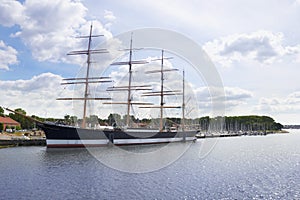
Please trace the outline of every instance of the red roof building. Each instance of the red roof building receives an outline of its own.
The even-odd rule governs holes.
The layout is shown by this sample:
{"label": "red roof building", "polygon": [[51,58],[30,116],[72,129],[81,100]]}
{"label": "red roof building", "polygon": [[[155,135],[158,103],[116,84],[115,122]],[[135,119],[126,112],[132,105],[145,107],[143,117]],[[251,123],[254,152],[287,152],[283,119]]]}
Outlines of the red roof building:
{"label": "red roof building", "polygon": [[14,120],[9,117],[1,117],[0,115],[0,123],[2,123],[4,127],[3,128],[5,131],[6,129],[7,126],[14,127],[20,126],[20,123]]}

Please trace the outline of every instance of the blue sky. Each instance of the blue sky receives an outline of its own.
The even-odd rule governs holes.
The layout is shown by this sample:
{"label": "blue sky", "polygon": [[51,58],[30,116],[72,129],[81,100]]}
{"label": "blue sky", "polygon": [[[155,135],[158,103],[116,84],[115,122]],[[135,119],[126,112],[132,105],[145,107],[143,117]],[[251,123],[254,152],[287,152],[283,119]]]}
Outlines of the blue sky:
{"label": "blue sky", "polygon": [[0,89],[2,94],[0,105],[9,106],[13,108],[22,107],[30,114],[34,114],[42,116],[52,116],[58,113],[67,114],[70,108],[66,102],[56,103],[55,98],[62,92],[58,89],[62,78],[76,76],[80,68],[82,61],[67,57],[66,53],[72,50],[83,48],[83,43],[73,37],[87,34],[91,20],[95,28],[95,33],[104,34],[106,38],[136,29],[154,27],[175,31],[184,35],[199,44],[207,53],[216,67],[222,79],[227,100],[226,115],[247,115],[252,114],[269,115],[284,124],[299,124],[300,102],[300,29],[299,25],[300,13],[300,0],[269,0],[263,1],[255,0],[249,1],[231,0],[227,1],[215,0],[207,1],[201,0],[179,1],[163,0],[165,1],[135,0],[120,1],[112,0],[50,0],[28,0],[22,1],[0,0]]}

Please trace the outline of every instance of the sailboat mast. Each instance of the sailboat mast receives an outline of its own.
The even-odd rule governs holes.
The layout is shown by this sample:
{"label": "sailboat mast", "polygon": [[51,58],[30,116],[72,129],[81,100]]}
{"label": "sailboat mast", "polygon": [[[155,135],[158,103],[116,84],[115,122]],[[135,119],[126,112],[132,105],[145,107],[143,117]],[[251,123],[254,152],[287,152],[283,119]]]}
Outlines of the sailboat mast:
{"label": "sailboat mast", "polygon": [[83,113],[82,128],[85,128],[86,126],[86,112],[87,106],[88,90],[89,77],[90,65],[90,50],[91,46],[92,30],[92,24],[90,27],[89,42],[88,42],[87,59],[87,69],[85,81],[85,85],[84,100],[84,108]]}
{"label": "sailboat mast", "polygon": [[182,88],[183,86],[182,91],[182,131],[184,131],[185,123],[185,72],[183,69],[183,84]]}
{"label": "sailboat mast", "polygon": [[163,100],[164,92],[163,90],[164,86],[164,80],[163,69],[164,61],[163,63],[164,50],[162,50],[161,65],[161,84],[160,99],[161,99],[160,104],[160,131],[164,130],[163,129],[163,112],[164,98]]}
{"label": "sailboat mast", "polygon": [[132,33],[131,36],[130,44],[129,61],[129,73],[128,90],[127,107],[127,111],[126,126],[129,127],[130,121],[130,114],[131,98],[131,87],[132,71]]}

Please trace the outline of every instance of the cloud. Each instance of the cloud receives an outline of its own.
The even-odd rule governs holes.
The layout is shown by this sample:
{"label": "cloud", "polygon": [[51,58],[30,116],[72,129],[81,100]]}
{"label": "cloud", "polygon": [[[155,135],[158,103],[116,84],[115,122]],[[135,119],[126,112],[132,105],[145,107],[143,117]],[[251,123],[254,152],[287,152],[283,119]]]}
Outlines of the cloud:
{"label": "cloud", "polygon": [[[241,109],[243,105],[244,106],[247,105],[249,100],[253,97],[253,93],[250,91],[237,87],[212,88],[204,87],[199,87],[196,89],[194,89],[197,95],[197,98],[200,103],[199,104],[204,113],[208,113],[212,111],[212,109],[226,109],[222,111],[226,111],[227,112],[231,111],[235,109]],[[214,92],[215,96],[211,96],[212,91],[211,93],[210,89],[215,91]],[[217,111],[220,112],[221,110]]]}
{"label": "cloud", "polygon": [[268,31],[258,31],[248,34],[236,34],[225,37],[220,38],[206,43],[203,47],[213,60],[224,66],[231,66],[234,62],[238,62],[248,60],[254,60],[259,63],[270,64],[276,60],[280,60],[283,56],[290,55],[299,55],[300,51],[300,45],[292,46],[288,46],[284,45],[284,37],[283,33],[275,33]]}
{"label": "cloud", "polygon": [[1,39],[0,41],[0,69],[9,70],[9,65],[17,64],[18,63],[17,54],[18,54],[17,50],[10,46],[7,46]]}
{"label": "cloud", "polygon": [[[66,0],[40,1],[38,0],[27,0],[22,4],[6,0],[4,5],[0,6],[0,14],[0,23],[9,26],[18,25],[21,30],[11,35],[14,37],[20,37],[22,40],[30,49],[34,58],[39,61],[63,62],[70,63],[77,63],[84,60],[74,56],[65,56],[69,51],[86,48],[87,41],[81,40],[74,37],[77,36],[89,34],[90,20],[87,20],[87,9],[80,1]],[[94,20],[93,23],[93,34],[104,34],[107,39],[112,36],[110,32],[106,30],[100,21]]]}
{"label": "cloud", "polygon": [[2,0],[0,6],[0,24],[4,26],[8,26],[9,27],[15,25],[13,24],[21,23],[24,19],[24,14],[23,16],[24,10],[24,8],[21,3],[17,1],[7,0]]}
{"label": "cloud", "polygon": [[299,6],[300,4],[300,0],[294,0],[294,4],[295,6]]}
{"label": "cloud", "polygon": [[57,75],[55,75],[51,73],[44,73],[37,76],[33,76],[30,80],[26,80],[6,81],[2,81],[1,83],[1,87],[6,88],[10,90],[19,90],[23,92],[24,93],[35,91],[41,91],[45,88],[48,88],[57,87],[61,81],[61,77]]}
{"label": "cloud", "polygon": [[112,11],[106,10],[104,12],[104,19],[106,19],[108,21],[112,22],[116,20],[116,18],[113,13]]}
{"label": "cloud", "polygon": [[[0,81],[1,99],[1,106],[8,107],[13,109],[18,108],[23,108],[30,115],[36,115],[44,117],[61,117],[68,113],[72,110],[72,105],[70,102],[66,102],[56,101],[55,99],[59,96],[62,91],[60,84],[63,77],[50,73],[43,73],[32,78],[28,80]],[[72,96],[73,91],[68,89],[64,92]]]}
{"label": "cloud", "polygon": [[262,98],[259,100],[259,104],[255,107],[255,111],[258,111],[264,113],[275,113],[273,114],[282,113],[290,113],[288,114],[296,113],[298,114],[300,110],[300,91],[297,91],[290,94],[285,98]]}
{"label": "cloud", "polygon": [[292,93],[289,95],[288,96],[286,100],[286,103],[291,104],[289,105],[298,104],[300,105],[300,91]]}
{"label": "cloud", "polygon": [[236,87],[225,87],[225,90],[226,100],[243,101],[246,99],[253,97],[253,96],[252,92],[251,92],[247,90]]}
{"label": "cloud", "polygon": [[104,20],[105,20],[107,21],[104,26],[105,28],[109,30],[113,24],[115,22],[116,18],[112,11],[106,10],[104,12]]}

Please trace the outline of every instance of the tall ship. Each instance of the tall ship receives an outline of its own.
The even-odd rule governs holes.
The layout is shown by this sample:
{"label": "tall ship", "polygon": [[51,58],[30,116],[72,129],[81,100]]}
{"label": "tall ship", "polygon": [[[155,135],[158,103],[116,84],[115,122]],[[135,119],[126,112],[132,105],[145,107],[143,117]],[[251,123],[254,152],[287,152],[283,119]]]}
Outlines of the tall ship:
{"label": "tall ship", "polygon": [[[83,114],[80,126],[72,126],[59,123],[49,122],[36,122],[38,127],[45,131],[47,148],[85,147],[91,147],[113,145],[132,145],[149,144],[192,141],[196,139],[195,135],[199,132],[195,129],[188,128],[185,124],[185,87],[184,70],[182,77],[182,90],[170,91],[164,88],[164,73],[168,73],[174,71],[179,71],[176,69],[164,69],[164,60],[170,59],[164,56],[164,50],[161,50],[161,57],[157,59],[160,64],[160,69],[148,71],[145,73],[152,74],[156,73],[160,74],[160,90],[156,91],[150,91],[150,85],[136,85],[132,84],[133,66],[136,65],[144,64],[148,61],[138,60],[133,60],[132,35],[130,42],[130,48],[126,50],[130,53],[128,61],[123,62],[115,62],[110,65],[122,65],[128,66],[128,81],[127,85],[107,87],[107,91],[115,92],[120,91],[126,94],[127,100],[123,102],[117,102],[110,98],[100,97],[91,97],[88,90],[90,84],[99,83],[111,82],[110,77],[90,77],[91,59],[91,54],[108,53],[106,49],[91,50],[91,38],[101,36],[92,34],[92,26],[91,24],[89,36],[82,36],[88,39],[88,46],[87,50],[75,51],[70,52],[69,55],[87,55],[87,60],[86,73],[85,77],[64,79],[65,84],[84,84],[84,90],[83,97],[75,98],[58,98],[57,100],[83,101]],[[91,128],[87,126],[87,107],[88,101],[99,101],[103,104],[120,105],[124,105],[127,107],[126,122],[121,126],[100,126],[97,128]],[[137,106],[141,109],[158,109],[160,114],[159,119],[159,125],[155,128],[145,127],[133,128],[130,121],[132,105]],[[180,123],[175,127],[168,127],[164,126],[164,109],[182,109],[182,114]],[[146,102],[135,102],[132,98],[132,92],[138,90],[146,91],[141,95],[147,97],[156,96],[161,99],[158,105]],[[164,101],[165,95],[177,95],[180,93],[182,97],[182,104],[177,106],[171,105],[167,105]]]}

